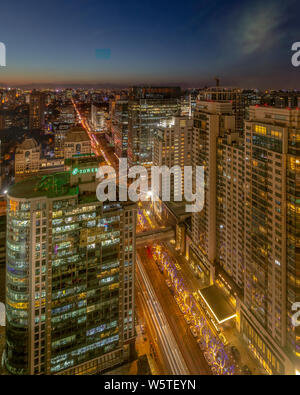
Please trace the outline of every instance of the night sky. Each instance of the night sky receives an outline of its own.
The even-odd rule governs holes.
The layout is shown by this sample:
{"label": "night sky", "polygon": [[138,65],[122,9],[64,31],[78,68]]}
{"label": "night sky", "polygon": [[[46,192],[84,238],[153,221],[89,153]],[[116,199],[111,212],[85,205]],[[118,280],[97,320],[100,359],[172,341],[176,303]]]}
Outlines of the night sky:
{"label": "night sky", "polygon": [[10,0],[0,4],[0,41],[5,43],[7,48],[7,68],[0,67],[0,83],[7,84],[53,83],[58,84],[102,84],[121,86],[144,83],[157,85],[178,84],[188,87],[213,85],[215,76],[221,77],[221,85],[241,86],[246,87],[300,89],[300,67],[296,68],[291,65],[292,43],[300,40],[300,0],[197,0],[141,1],[129,0],[62,0],[36,1]]}

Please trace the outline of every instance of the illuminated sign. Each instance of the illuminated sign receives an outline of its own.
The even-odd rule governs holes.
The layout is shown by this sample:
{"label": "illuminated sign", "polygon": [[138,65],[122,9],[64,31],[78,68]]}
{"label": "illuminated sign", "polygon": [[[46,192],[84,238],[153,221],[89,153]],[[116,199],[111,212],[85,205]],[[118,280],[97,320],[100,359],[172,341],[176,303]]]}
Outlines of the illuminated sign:
{"label": "illuminated sign", "polygon": [[88,168],[84,169],[74,168],[72,171],[72,175],[85,174],[92,173],[96,173],[98,170],[98,168]]}

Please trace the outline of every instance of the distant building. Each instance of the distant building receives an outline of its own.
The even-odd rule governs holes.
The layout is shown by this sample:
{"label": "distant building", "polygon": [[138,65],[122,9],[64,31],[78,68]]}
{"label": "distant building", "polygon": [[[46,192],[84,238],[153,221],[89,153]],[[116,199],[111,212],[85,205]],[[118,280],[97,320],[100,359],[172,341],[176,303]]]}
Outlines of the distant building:
{"label": "distant building", "polygon": [[[178,166],[181,168],[182,176],[182,186],[181,190],[184,195],[184,166],[191,166],[192,162],[192,143],[193,121],[190,117],[178,116],[166,121],[162,121],[154,138],[153,161],[153,166],[166,166],[170,169],[174,166]],[[172,176],[171,179],[171,184],[170,191],[172,200],[174,197],[174,190],[181,181]],[[160,177],[160,191],[162,191],[163,185],[162,177]]]}
{"label": "distant building", "polygon": [[42,156],[41,147],[34,138],[26,138],[23,142],[17,146],[15,154],[15,181],[18,182],[25,178],[31,177],[39,174],[43,174],[48,173],[54,171],[60,171],[64,169],[64,162],[63,158],[48,158]]}
{"label": "distant building", "polygon": [[29,129],[41,129],[44,127],[44,123],[45,117],[44,118],[45,106],[45,97],[43,93],[35,91],[34,91],[30,94],[29,103]]}
{"label": "distant building", "polygon": [[106,121],[108,117],[108,111],[106,107],[101,106],[93,104],[91,106],[91,124],[95,131],[100,132],[105,132],[106,130]]}
{"label": "distant building", "polygon": [[91,154],[91,143],[88,135],[86,131],[81,127],[77,126],[78,127],[71,128],[68,132],[64,140],[64,159],[71,158],[75,155],[86,154]]}
{"label": "distant building", "polygon": [[54,136],[54,151],[55,157],[59,158],[64,157],[64,151],[65,139],[69,130],[71,129],[72,125],[68,123],[57,123],[55,122],[53,126]]}
{"label": "distant building", "polygon": [[118,157],[127,157],[128,145],[128,100],[116,100],[114,110],[114,114],[112,120],[112,127],[111,125],[113,139],[114,141],[115,152]]}
{"label": "distant building", "polygon": [[37,143],[35,139],[31,138],[26,138],[21,144],[17,146],[15,154],[15,177],[16,181],[20,181],[22,178],[30,176],[35,175],[39,172],[41,163],[41,146]]}
{"label": "distant building", "polygon": [[129,163],[151,166],[152,162],[153,140],[161,121],[180,114],[180,88],[172,87],[135,87],[130,90],[128,109],[128,155]]}
{"label": "distant building", "polygon": [[74,125],[76,120],[76,114],[73,105],[66,105],[60,107],[60,113],[57,121],[61,123],[70,124],[70,125]]}

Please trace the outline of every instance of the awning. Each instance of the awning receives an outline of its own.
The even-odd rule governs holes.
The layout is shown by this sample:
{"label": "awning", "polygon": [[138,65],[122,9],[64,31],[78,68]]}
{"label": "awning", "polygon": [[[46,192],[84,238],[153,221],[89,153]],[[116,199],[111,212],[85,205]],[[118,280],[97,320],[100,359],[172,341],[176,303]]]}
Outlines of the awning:
{"label": "awning", "polygon": [[222,292],[215,284],[206,288],[199,290],[198,292],[200,296],[206,305],[208,309],[216,320],[219,325],[231,319],[236,317],[236,313],[233,307],[229,303],[226,299],[226,296]]}

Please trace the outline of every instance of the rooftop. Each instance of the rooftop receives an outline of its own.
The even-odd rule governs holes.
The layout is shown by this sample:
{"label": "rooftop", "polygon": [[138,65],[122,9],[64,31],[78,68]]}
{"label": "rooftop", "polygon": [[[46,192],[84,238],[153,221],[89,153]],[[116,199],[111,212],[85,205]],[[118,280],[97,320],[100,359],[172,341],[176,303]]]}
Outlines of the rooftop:
{"label": "rooftop", "polygon": [[77,126],[75,127],[70,129],[65,139],[65,142],[79,142],[90,141],[89,137],[84,128]]}
{"label": "rooftop", "polygon": [[233,318],[237,315],[236,314],[233,308],[226,299],[224,295],[220,289],[216,285],[212,285],[208,287],[198,291],[201,297],[207,306],[209,310],[217,321],[219,325],[220,324]]}
{"label": "rooftop", "polygon": [[79,190],[78,187],[79,186],[71,187],[69,183],[70,181],[70,172],[62,172],[53,174],[26,179],[11,186],[8,191],[8,196],[13,198],[28,199],[40,197],[46,197],[51,198],[70,195],[77,195]]}
{"label": "rooftop", "polygon": [[28,150],[32,149],[40,147],[39,146],[37,142],[34,138],[25,138],[25,140],[17,147],[19,151],[20,150]]}

